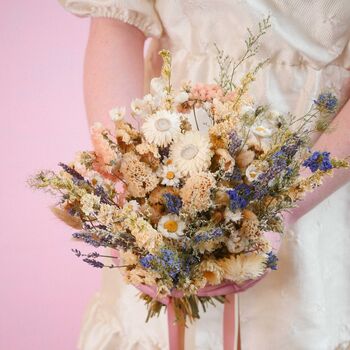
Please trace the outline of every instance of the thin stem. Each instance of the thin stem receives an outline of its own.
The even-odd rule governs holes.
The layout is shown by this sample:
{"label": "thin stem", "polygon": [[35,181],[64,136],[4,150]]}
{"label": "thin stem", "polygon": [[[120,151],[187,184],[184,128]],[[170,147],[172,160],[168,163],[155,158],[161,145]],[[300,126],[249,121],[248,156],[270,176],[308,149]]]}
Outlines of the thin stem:
{"label": "thin stem", "polygon": [[199,127],[197,118],[195,110],[195,108],[193,105],[193,112],[196,125],[198,132],[200,130]]}

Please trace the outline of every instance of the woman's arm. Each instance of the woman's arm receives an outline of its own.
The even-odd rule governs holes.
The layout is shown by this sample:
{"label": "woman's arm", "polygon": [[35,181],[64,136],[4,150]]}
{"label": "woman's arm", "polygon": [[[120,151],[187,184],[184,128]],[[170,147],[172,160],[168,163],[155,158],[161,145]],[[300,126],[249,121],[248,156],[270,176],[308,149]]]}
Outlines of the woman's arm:
{"label": "woman's arm", "polygon": [[94,122],[101,122],[107,127],[111,127],[112,124],[108,114],[109,110],[117,106],[129,106],[132,99],[143,95],[144,73],[143,52],[144,48],[145,36],[140,30],[135,27],[115,19],[99,18],[93,18],[91,21],[90,32],[85,56],[84,73],[84,89],[85,103],[89,125],[91,126]]}
{"label": "woman's arm", "polygon": [[[330,126],[334,131],[323,133],[314,145],[312,149],[322,151],[327,151],[331,153],[331,155],[340,158],[344,158],[350,156],[350,99],[348,101],[332,122]],[[293,223],[308,212],[318,204],[350,180],[350,169],[342,169],[340,170],[336,170],[333,177],[328,177],[324,180],[324,184],[314,192],[307,194],[304,200],[300,203],[298,208],[293,209],[292,213],[287,218],[288,222]]]}

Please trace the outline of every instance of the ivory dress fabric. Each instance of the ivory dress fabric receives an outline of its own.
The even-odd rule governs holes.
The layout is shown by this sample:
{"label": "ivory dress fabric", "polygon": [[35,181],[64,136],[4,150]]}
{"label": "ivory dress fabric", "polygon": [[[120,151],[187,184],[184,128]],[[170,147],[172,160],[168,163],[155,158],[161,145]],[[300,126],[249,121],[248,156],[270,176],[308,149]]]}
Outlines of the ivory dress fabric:
{"label": "ivory dress fabric", "polygon": [[[76,15],[114,18],[136,26],[148,36],[158,40],[161,47],[170,49],[173,56],[173,84],[178,87],[184,78],[197,82],[212,82],[218,72],[215,44],[236,59],[244,51],[244,40],[247,36],[246,28],[256,29],[258,21],[271,13],[272,27],[264,38],[258,56],[241,66],[237,76],[262,59],[271,57],[270,64],[258,74],[258,79],[252,86],[251,93],[257,103],[267,103],[280,112],[290,112],[301,116],[308,108],[312,100],[322,90],[330,89],[340,96],[343,104],[349,98],[350,64],[350,0],[220,0],[216,1],[194,0],[59,0],[67,9]],[[350,185],[346,185],[327,199],[298,222],[286,235],[279,254],[280,262],[278,271],[272,273],[255,287],[240,295],[242,350],[333,350],[350,349]],[[167,323],[164,315],[145,324],[146,308],[136,297],[137,291],[131,286],[126,286],[117,271],[104,271],[103,285],[87,310],[79,342],[79,350],[150,350],[167,348]],[[211,309],[193,326],[187,331],[186,349],[213,350],[222,349],[222,306]],[[152,71],[148,63],[147,70]]]}

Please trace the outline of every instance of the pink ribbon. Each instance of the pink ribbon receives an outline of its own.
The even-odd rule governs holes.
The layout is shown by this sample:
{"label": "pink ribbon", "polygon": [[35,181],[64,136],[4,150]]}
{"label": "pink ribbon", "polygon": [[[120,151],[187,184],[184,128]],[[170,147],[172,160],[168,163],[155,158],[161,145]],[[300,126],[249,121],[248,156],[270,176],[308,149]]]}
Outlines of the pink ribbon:
{"label": "pink ribbon", "polygon": [[[219,285],[213,286],[209,285],[199,290],[197,295],[201,297],[206,297],[225,296],[223,330],[224,350],[237,350],[239,341],[239,320],[238,299],[237,294],[244,291],[253,286],[266,276],[268,272],[254,280],[249,280],[239,285],[233,282],[227,281]],[[184,294],[177,290],[172,291],[170,296],[160,298],[157,294],[157,288],[153,286],[143,285],[136,286],[136,288],[156,300],[167,306],[168,328],[169,346],[169,350],[184,350],[184,324],[181,322],[177,322],[174,304],[174,298],[181,298]],[[274,254],[278,251],[281,243],[279,234],[273,232],[269,232],[264,235],[270,241]],[[120,264],[117,255],[114,259],[116,264]]]}

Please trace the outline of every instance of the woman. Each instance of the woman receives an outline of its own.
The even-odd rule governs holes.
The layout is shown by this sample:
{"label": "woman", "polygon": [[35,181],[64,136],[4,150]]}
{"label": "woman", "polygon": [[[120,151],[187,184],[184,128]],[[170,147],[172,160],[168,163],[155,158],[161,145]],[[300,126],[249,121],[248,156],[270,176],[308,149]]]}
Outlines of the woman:
{"label": "woman", "polygon": [[[215,44],[236,59],[243,53],[247,27],[254,29],[261,19],[271,13],[272,27],[264,38],[258,55],[251,60],[251,65],[262,58],[271,57],[271,62],[259,75],[250,92],[258,103],[268,103],[277,110],[302,116],[314,98],[322,90],[331,89],[340,97],[343,107],[332,123],[335,130],[314,140],[314,149],[326,149],[336,156],[344,157],[350,154],[350,108],[348,84],[350,80],[350,3],[346,0],[284,0],[222,0],[218,1],[162,0],[60,0],[67,9],[77,15],[93,17],[86,54],[85,69],[85,100],[89,122],[100,121],[108,123],[108,111],[116,105],[129,105],[131,99],[144,94],[144,71],[146,88],[150,78],[159,72],[158,48],[169,48],[173,56],[173,86],[178,87],[183,79],[205,82],[212,82],[218,72]],[[350,186],[345,184],[349,179],[349,172],[340,171],[313,195],[309,195],[289,220],[294,222],[303,216],[286,235],[280,253],[279,270],[248,291],[240,295],[242,346],[243,350],[311,350],[350,349],[350,260],[348,256],[350,245],[349,224]],[[80,340],[80,350],[134,349],[167,349],[166,321],[163,316],[144,325],[145,307],[135,299],[136,289],[124,284],[117,272],[105,271],[102,290],[94,299],[87,313]],[[187,349],[220,349],[222,307],[207,312],[199,322],[187,331]],[[153,37],[145,62],[142,55],[146,37]],[[248,63],[240,67],[241,72],[247,71]]]}

